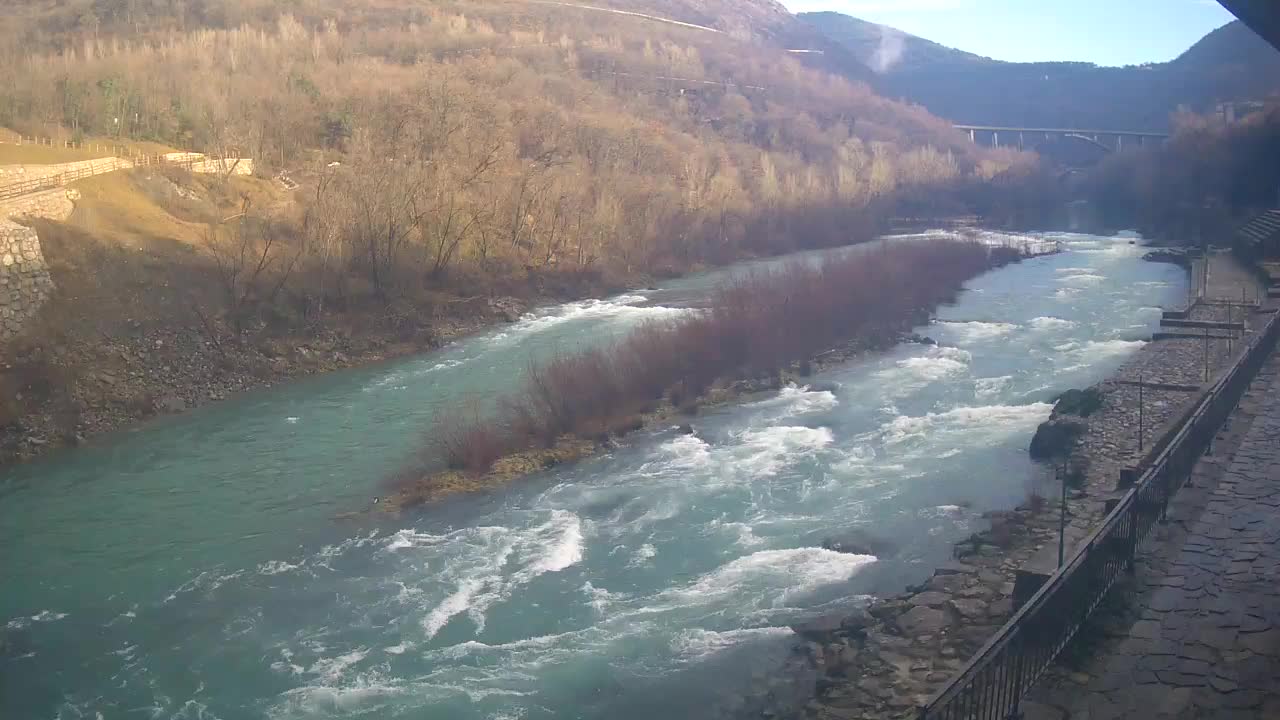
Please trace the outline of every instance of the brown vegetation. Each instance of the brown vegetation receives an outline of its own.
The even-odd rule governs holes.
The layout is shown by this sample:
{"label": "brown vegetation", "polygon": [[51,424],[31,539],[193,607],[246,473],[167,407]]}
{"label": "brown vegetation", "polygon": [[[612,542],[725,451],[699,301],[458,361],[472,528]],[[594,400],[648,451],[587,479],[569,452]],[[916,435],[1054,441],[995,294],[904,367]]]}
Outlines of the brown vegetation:
{"label": "brown vegetation", "polygon": [[[198,177],[152,168],[92,179],[69,224],[40,223],[39,230],[60,291],[46,314],[63,332],[34,331],[51,358],[92,368],[111,366],[129,378],[155,379],[138,351],[105,357],[111,341],[131,348],[150,332],[190,337],[194,357],[173,368],[209,368],[209,377],[277,377],[305,364],[281,351],[319,338],[326,358],[368,357],[432,346],[459,314],[472,325],[508,296],[541,301],[590,294],[740,258],[860,242],[876,235],[889,217],[976,213],[999,222],[1024,221],[1040,212],[1023,189],[1042,176],[1034,155],[976,147],[923,109],[877,97],[865,84],[803,64],[787,54],[778,35],[734,29],[773,16],[764,2],[712,32],[547,4],[488,0],[440,0],[423,5],[395,0],[306,0],[286,5],[256,0],[159,0],[146,4],[114,0],[69,4],[40,1],[10,5],[0,36],[0,60],[9,71],[0,90],[0,125],[28,134],[118,144],[152,143],[215,154],[253,157],[259,178]],[[103,417],[138,416],[124,390],[96,391],[73,367],[83,405]],[[272,179],[281,171],[300,184],[292,191]],[[680,18],[706,2],[682,3]]]}
{"label": "brown vegetation", "polygon": [[1104,223],[1112,227],[1134,227],[1161,241],[1188,244],[1229,242],[1234,229],[1261,210],[1276,207],[1280,185],[1280,166],[1275,161],[1280,155],[1280,106],[1274,106],[1230,124],[1218,119],[1186,114],[1175,117],[1175,135],[1162,147],[1110,156],[1087,176],[1083,188],[1084,195],[1097,206]]}
{"label": "brown vegetation", "polygon": [[594,438],[621,434],[635,425],[634,418],[666,402],[676,409],[694,403],[720,379],[770,377],[853,337],[868,345],[889,339],[940,302],[951,299],[963,283],[991,266],[993,259],[985,245],[959,241],[884,244],[820,263],[796,261],[778,271],[746,274],[714,291],[709,309],[677,320],[646,323],[612,346],[564,354],[530,368],[522,389],[498,402],[495,416],[476,415],[461,423],[454,416],[433,430],[434,448],[452,469],[484,474],[500,456],[533,448],[551,446],[563,435]]}

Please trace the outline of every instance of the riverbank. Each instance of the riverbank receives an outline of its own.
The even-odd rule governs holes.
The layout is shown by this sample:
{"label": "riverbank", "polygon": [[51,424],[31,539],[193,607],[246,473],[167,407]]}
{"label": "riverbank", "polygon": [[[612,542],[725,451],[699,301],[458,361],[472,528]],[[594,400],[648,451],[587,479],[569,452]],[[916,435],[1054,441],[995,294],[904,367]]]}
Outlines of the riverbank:
{"label": "riverbank", "polygon": [[[4,349],[9,355],[0,358],[0,380],[11,380],[0,387],[35,388],[46,396],[33,411],[0,408],[0,466],[31,460],[51,450],[87,442],[90,438],[159,416],[177,414],[251,390],[264,388],[294,379],[383,362],[433,350],[495,325],[515,322],[536,306],[603,296],[618,288],[563,287],[550,292],[534,292],[526,296],[478,297],[447,304],[440,316],[408,332],[353,321],[348,328],[326,327],[303,334],[213,341],[205,327],[182,324],[140,326],[129,332],[104,333],[95,338],[61,336],[38,353],[29,353],[21,340]],[[18,389],[15,400],[28,401]]]}
{"label": "riverbank", "polygon": [[[795,650],[813,680],[800,673],[801,681],[813,690],[802,708],[774,708],[775,714],[799,714],[808,718],[909,718],[1012,616],[1015,573],[1021,566],[1055,560],[1062,503],[1047,499],[1061,492],[1053,470],[1045,466],[1030,500],[1011,511],[987,513],[991,527],[954,545],[954,562],[937,569],[928,580],[901,593],[874,601],[863,610],[820,618],[794,629],[805,641]],[[1207,359],[1202,339],[1172,339],[1146,343],[1110,378],[1094,386],[1101,404],[1086,417],[1075,417],[1082,431],[1069,450],[1067,465],[1080,473],[1067,494],[1066,554],[1105,516],[1106,500],[1115,494],[1121,469],[1135,464],[1198,398],[1207,360],[1210,377],[1227,365],[1241,344],[1210,339]],[[1191,310],[1197,319],[1226,321],[1229,307],[1203,303]],[[1219,273],[1223,286],[1212,291],[1209,296],[1239,297],[1236,273]],[[1142,437],[1138,434],[1138,379],[1143,380]],[[1250,327],[1259,329],[1267,316],[1251,316]]]}

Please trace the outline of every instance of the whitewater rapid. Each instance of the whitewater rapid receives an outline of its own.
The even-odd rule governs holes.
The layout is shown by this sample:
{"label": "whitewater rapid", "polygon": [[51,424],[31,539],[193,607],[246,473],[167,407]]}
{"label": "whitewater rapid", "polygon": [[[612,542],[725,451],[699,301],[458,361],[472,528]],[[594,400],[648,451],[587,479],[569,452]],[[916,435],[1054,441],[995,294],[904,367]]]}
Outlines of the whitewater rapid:
{"label": "whitewater rapid", "polygon": [[[695,434],[663,426],[636,433],[606,454],[546,472],[503,490],[454,500],[397,518],[334,520],[381,491],[379,483],[413,453],[438,414],[491,398],[517,381],[529,358],[610,339],[644,321],[687,314],[718,276],[690,278],[647,291],[545,309],[425,357],[299,383],[191,414],[21,469],[0,484],[0,561],[16,581],[0,600],[0,620],[8,634],[0,681],[0,716],[74,718],[139,715],[185,718],[622,718],[728,715],[777,671],[795,641],[789,626],[813,615],[847,609],[921,579],[950,556],[950,543],[982,527],[982,512],[1016,506],[1038,482],[1025,447],[1056,393],[1101,379],[1140,346],[1158,320],[1158,306],[1185,293],[1180,270],[1143,262],[1129,239],[1053,234],[1068,251],[989,273],[918,332],[937,344],[907,344],[691,419]],[[825,540],[852,532],[876,539],[876,554],[844,554],[822,548]]]}

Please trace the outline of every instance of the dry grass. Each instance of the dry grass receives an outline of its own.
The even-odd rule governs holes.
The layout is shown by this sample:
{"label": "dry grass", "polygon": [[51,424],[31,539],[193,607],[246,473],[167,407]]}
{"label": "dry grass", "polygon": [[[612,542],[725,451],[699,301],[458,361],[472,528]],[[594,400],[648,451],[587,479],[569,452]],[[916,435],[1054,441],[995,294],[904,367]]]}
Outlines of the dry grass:
{"label": "dry grass", "polygon": [[101,153],[88,150],[32,145],[23,145],[0,143],[0,166],[7,165],[49,165],[95,159],[109,156],[109,153]]}
{"label": "dry grass", "polygon": [[93,177],[73,184],[81,195],[69,223],[103,242],[136,248],[144,248],[176,242],[196,246],[203,242],[209,222],[217,222],[239,212],[246,197],[254,206],[265,207],[276,204],[280,197],[269,181],[248,177],[233,177],[224,182],[215,176],[190,175],[178,170],[161,171],[145,168]]}

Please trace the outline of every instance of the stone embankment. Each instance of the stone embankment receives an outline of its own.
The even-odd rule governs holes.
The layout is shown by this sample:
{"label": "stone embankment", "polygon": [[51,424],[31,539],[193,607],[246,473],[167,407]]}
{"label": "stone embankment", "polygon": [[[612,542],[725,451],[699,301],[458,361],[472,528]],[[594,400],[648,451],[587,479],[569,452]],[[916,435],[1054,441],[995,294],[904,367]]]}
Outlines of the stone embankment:
{"label": "stone embankment", "polygon": [[6,341],[19,334],[29,319],[36,313],[52,291],[53,285],[41,251],[39,240],[34,230],[5,219],[0,219],[0,342]]}
{"label": "stone embankment", "polygon": [[54,290],[36,231],[16,222],[11,218],[38,217],[62,221],[67,219],[73,210],[73,201],[79,197],[77,191],[60,188],[31,194],[0,203],[0,344],[18,336]]}
{"label": "stone embankment", "polygon": [[[813,693],[799,714],[810,719],[910,718],[1011,616],[1019,571],[1045,564],[1056,564],[1061,503],[1055,499],[1062,492],[1053,467],[1046,466],[1031,500],[1014,511],[987,513],[990,528],[956,544],[953,563],[937,569],[929,579],[901,594],[877,600],[863,610],[821,618],[795,628],[804,641],[796,649],[813,676]],[[1065,464],[1074,469],[1066,507],[1066,555],[1105,517],[1108,500],[1117,497],[1121,471],[1137,463],[1194,405],[1205,382],[1206,342],[1188,338],[1147,343],[1111,378],[1095,386],[1099,406],[1085,417],[1074,418],[1082,429],[1066,449]],[[1208,343],[1209,376],[1213,377],[1226,366],[1243,343],[1212,337]],[[1225,321],[1229,312],[1239,321],[1242,311],[1209,299],[1190,311],[1194,317]],[[1271,316],[1252,311],[1246,314],[1248,326],[1259,330]],[[1222,272],[1219,285],[1253,281],[1243,274]],[[1223,287],[1217,295],[1240,297],[1240,287]],[[778,707],[768,712],[786,716],[792,709]]]}

